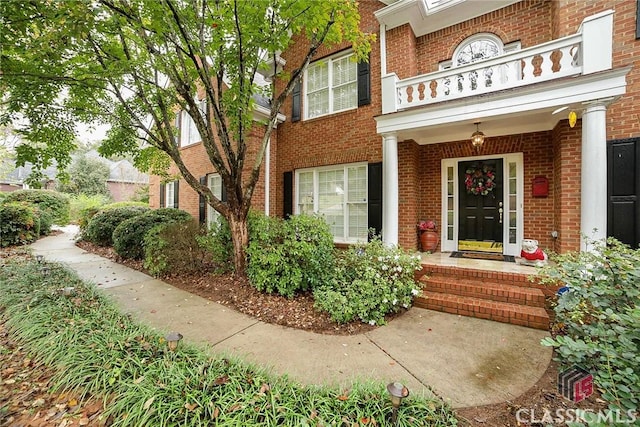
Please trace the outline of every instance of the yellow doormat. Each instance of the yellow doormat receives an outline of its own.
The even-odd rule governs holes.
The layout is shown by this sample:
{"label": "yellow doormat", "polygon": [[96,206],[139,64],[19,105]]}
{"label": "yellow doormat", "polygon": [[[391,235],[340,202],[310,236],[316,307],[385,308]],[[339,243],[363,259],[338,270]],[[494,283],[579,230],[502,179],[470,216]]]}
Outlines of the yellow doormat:
{"label": "yellow doormat", "polygon": [[476,241],[460,240],[458,243],[458,251],[473,251],[486,252],[497,253],[502,254],[503,250],[503,245],[501,242],[489,241]]}

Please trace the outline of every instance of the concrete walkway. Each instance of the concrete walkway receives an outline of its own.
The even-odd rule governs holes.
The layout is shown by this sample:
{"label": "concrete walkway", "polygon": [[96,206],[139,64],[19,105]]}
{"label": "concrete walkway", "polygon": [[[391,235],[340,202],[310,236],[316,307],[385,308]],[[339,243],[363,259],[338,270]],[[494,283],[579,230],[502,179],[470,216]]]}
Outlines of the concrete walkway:
{"label": "concrete walkway", "polygon": [[431,395],[432,391],[455,407],[483,405],[510,400],[524,393],[542,376],[551,359],[551,349],[540,346],[540,340],[548,334],[543,331],[415,308],[386,325],[366,334],[351,336],[323,335],[265,323],[167,284],[161,281],[78,248],[74,245],[75,227],[66,227],[63,234],[42,239],[32,245],[35,254],[41,254],[49,261],[62,262],[112,297],[122,309],[147,324],[162,331],[180,331],[188,341],[205,343],[215,353],[232,354],[251,362],[268,367],[276,374],[285,374],[302,384],[327,384],[346,388],[354,380],[403,381],[414,395]]}

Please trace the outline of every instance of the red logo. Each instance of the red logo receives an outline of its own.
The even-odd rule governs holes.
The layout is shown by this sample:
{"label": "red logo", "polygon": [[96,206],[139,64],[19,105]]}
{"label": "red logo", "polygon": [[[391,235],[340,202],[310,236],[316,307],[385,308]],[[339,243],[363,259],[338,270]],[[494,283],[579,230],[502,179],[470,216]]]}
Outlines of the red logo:
{"label": "red logo", "polygon": [[574,367],[558,374],[558,391],[566,398],[577,403],[589,397],[593,392],[593,376],[582,368]]}

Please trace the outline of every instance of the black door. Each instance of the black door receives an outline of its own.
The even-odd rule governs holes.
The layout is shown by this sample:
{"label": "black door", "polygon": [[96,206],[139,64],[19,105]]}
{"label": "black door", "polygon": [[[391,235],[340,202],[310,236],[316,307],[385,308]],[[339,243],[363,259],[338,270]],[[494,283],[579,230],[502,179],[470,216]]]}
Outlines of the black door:
{"label": "black door", "polygon": [[488,160],[460,162],[458,166],[459,184],[459,241],[470,241],[490,243],[492,245],[479,245],[473,250],[490,250],[494,253],[496,248],[502,248],[503,234],[503,159],[488,159]]}
{"label": "black door", "polygon": [[608,142],[608,210],[607,215],[608,221],[607,234],[632,247],[638,247],[640,243],[640,144],[640,138],[620,140]]}

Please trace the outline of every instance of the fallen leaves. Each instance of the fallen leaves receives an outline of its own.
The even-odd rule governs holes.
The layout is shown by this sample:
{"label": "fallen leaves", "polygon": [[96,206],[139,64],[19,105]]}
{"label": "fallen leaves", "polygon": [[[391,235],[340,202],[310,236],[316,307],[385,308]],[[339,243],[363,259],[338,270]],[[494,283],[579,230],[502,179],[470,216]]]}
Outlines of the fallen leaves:
{"label": "fallen leaves", "polygon": [[34,359],[27,357],[26,352],[12,341],[3,323],[0,323],[0,388],[0,426],[67,427],[83,426],[88,425],[99,427],[106,426],[106,420],[101,419],[103,408],[103,401],[80,401],[76,398],[67,394],[48,393],[50,386],[49,382],[52,373]]}

